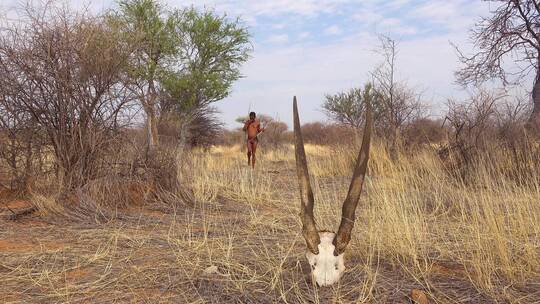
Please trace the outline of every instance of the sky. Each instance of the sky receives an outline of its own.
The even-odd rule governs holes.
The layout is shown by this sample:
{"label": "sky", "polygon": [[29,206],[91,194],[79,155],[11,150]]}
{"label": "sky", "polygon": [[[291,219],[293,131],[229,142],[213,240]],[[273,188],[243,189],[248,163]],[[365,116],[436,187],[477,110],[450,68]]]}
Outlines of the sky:
{"label": "sky", "polygon": [[[244,0],[161,0],[170,9],[193,5],[202,9],[206,8],[233,18],[239,17],[250,32],[254,49],[250,59],[241,68],[242,78],[234,84],[230,96],[215,105],[221,112],[220,117],[228,128],[238,127],[235,118],[246,114],[249,110],[264,114],[292,125],[292,98],[296,95],[298,99],[301,122],[328,121],[321,109],[325,94],[333,94],[355,87],[361,87],[370,79],[369,74],[383,59],[376,51],[380,45],[378,35],[386,35],[397,41],[398,54],[396,60],[397,78],[422,93],[423,100],[430,106],[430,113],[434,115],[440,114],[448,97],[465,97],[465,91],[455,83],[454,73],[460,66],[456,53],[450,42],[454,43],[467,52],[472,51],[472,44],[469,40],[469,31],[481,16],[488,16],[491,8],[485,1],[457,0],[272,0],[263,1]],[[92,10],[98,12],[114,7],[114,1],[97,0],[89,1],[67,1],[74,9],[87,6]],[[21,6],[21,0],[0,0],[0,17],[9,18],[16,16],[16,8]]]}

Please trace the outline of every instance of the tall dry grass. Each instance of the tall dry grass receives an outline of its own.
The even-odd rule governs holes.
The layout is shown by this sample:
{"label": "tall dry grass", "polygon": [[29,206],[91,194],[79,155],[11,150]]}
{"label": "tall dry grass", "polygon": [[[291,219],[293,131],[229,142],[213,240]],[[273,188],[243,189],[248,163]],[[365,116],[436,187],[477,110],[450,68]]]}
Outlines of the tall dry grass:
{"label": "tall dry grass", "polygon": [[[353,242],[348,250],[354,261],[362,261],[360,269],[370,278],[363,286],[365,299],[373,299],[377,269],[382,263],[401,269],[430,292],[436,291],[427,278],[435,272],[466,278],[477,290],[494,298],[505,297],[510,300],[516,300],[510,286],[524,286],[540,279],[540,165],[529,161],[525,167],[532,171],[516,180],[511,171],[516,167],[515,154],[502,149],[483,157],[477,158],[466,179],[457,176],[452,172],[455,168],[441,160],[434,150],[426,148],[409,155],[401,155],[397,161],[392,161],[383,145],[375,143],[371,153],[370,172],[358,210]],[[221,198],[244,202],[253,209],[253,205],[276,206],[275,217],[285,216],[296,223],[295,230],[301,227],[296,218],[298,204],[292,147],[287,147],[283,150],[263,153],[257,171],[249,170],[238,147],[220,147],[209,153],[194,153],[190,165],[192,185],[200,201],[217,201]],[[348,147],[328,147],[307,145],[306,150],[316,198],[315,212],[319,229],[337,229],[340,208],[348,186],[356,151]],[[275,165],[280,169],[280,178],[269,173]],[[276,177],[287,180],[282,184],[276,183]],[[273,221],[271,217],[263,220]]]}
{"label": "tall dry grass", "polygon": [[[57,302],[62,303],[277,303],[405,303],[412,288],[424,290],[434,303],[536,303],[540,301],[540,202],[539,164],[527,156],[519,174],[514,169],[515,153],[502,149],[476,159],[474,169],[458,175],[459,162],[452,160],[443,161],[429,148],[391,160],[383,145],[375,142],[371,154],[369,173],[358,209],[352,242],[346,252],[346,273],[338,284],[329,288],[318,288],[313,285],[304,255],[306,248],[300,232],[299,199],[292,146],[272,151],[261,145],[257,168],[251,171],[241,147],[215,147],[209,151],[194,150],[178,158],[179,182],[182,187],[191,189],[194,206],[169,205],[165,201],[154,201],[126,210],[118,207],[119,218],[99,225],[66,223],[59,226],[5,226],[17,224],[0,223],[0,302],[13,303]],[[346,194],[356,153],[356,148],[307,145],[306,150],[316,199],[315,212],[318,228],[335,230],[339,223],[341,204]],[[44,205],[52,205],[44,195],[40,200]],[[31,245],[37,238],[39,246]]]}

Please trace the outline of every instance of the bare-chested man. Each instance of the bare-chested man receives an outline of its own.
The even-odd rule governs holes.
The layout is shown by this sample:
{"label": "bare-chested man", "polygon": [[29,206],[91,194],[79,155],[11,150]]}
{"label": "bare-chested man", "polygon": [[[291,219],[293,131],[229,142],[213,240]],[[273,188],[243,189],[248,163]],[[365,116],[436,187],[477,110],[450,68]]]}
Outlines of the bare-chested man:
{"label": "bare-chested man", "polygon": [[255,166],[256,158],[255,154],[257,149],[258,137],[257,139],[258,134],[264,131],[264,128],[261,127],[260,121],[256,119],[256,115],[255,112],[250,112],[249,116],[249,120],[245,122],[243,129],[247,134],[247,147],[248,165],[251,165],[253,169]]}

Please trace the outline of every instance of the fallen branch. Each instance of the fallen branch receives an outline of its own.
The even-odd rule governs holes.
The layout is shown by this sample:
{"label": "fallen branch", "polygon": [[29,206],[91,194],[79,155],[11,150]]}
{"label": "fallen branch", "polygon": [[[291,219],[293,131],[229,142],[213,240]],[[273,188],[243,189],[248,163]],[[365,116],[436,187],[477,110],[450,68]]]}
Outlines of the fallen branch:
{"label": "fallen branch", "polygon": [[6,209],[10,211],[13,215],[11,216],[15,216],[17,213],[9,207],[9,205],[4,201],[2,201],[2,203]]}
{"label": "fallen branch", "polygon": [[[4,201],[2,201],[2,203],[6,209],[10,211],[12,214],[12,216],[15,216],[17,213],[9,207],[9,205]],[[0,182],[0,188],[7,189],[8,189],[4,184]]]}
{"label": "fallen branch", "polygon": [[11,210],[13,214],[8,217],[9,220],[15,221],[19,219],[24,216],[29,215],[37,211],[37,208],[35,207],[30,207],[17,212],[15,212],[10,209]]}

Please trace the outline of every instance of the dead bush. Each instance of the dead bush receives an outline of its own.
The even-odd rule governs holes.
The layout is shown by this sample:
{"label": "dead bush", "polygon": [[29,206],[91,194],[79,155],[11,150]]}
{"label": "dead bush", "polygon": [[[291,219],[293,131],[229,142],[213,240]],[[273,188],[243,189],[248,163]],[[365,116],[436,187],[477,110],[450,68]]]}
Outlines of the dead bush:
{"label": "dead bush", "polygon": [[326,124],[318,122],[302,124],[302,132],[305,142],[313,144],[326,145],[340,145],[353,143],[357,141],[359,133],[358,130],[353,127],[341,124]]}
{"label": "dead bush", "polygon": [[193,110],[180,116],[178,113],[162,113],[158,125],[158,133],[160,137],[160,141],[162,140],[168,144],[184,145],[192,148],[197,147],[209,148],[211,146],[217,144],[220,139],[220,135],[223,130],[223,125],[217,116],[218,112],[214,107],[203,107]]}
{"label": "dead bush", "polygon": [[327,144],[328,137],[326,133],[327,129],[326,125],[320,122],[314,122],[312,123],[306,123],[301,126],[302,134],[303,138],[306,143],[317,144]]}
{"label": "dead bush", "polygon": [[407,147],[432,144],[438,144],[443,142],[446,138],[447,134],[446,130],[443,126],[442,120],[434,120],[427,118],[420,118],[414,120],[405,127],[404,136],[404,140]]}
{"label": "dead bush", "polygon": [[0,183],[12,190],[17,191],[23,195],[28,192],[33,177],[40,176],[46,169],[46,163],[47,148],[43,145],[44,139],[43,133],[36,129],[36,126],[31,124],[7,126],[1,122],[5,116],[0,118]]}
{"label": "dead bush", "polygon": [[443,152],[452,150],[458,152],[461,160],[468,166],[476,154],[480,151],[485,150],[487,143],[495,138],[495,123],[494,119],[496,101],[503,99],[502,95],[484,90],[479,90],[466,101],[460,102],[453,100],[449,100],[447,104],[448,111],[444,122],[449,124],[451,131],[449,142],[449,146],[444,148]]}
{"label": "dead bush", "polygon": [[52,148],[56,177],[64,189],[74,189],[99,176],[105,168],[100,165],[101,153],[112,143],[119,128],[126,123],[127,118],[122,110],[129,102],[131,97],[121,86],[121,69],[128,52],[118,41],[117,34],[98,18],[85,14],[76,14],[55,6],[47,6],[42,10],[33,11],[31,7],[26,11],[29,22],[13,25],[0,31],[0,83],[2,104],[10,104],[25,117],[29,118],[44,135],[45,145]]}
{"label": "dead bush", "polygon": [[259,137],[261,141],[270,148],[274,149],[282,147],[282,145],[286,143],[286,131],[289,129],[286,123],[274,120],[270,118],[264,117],[264,121],[261,117],[261,121],[265,129],[265,130]]}
{"label": "dead bush", "polygon": [[480,89],[467,100],[460,102],[449,100],[448,105],[448,111],[445,121],[450,128],[448,143],[440,148],[439,153],[445,161],[452,174],[466,181],[470,175],[474,175],[479,165],[488,162],[493,162],[487,167],[500,169],[501,165],[498,159],[514,159],[513,165],[504,164],[506,174],[515,178],[537,173],[538,151],[537,143],[530,137],[526,130],[524,117],[528,114],[528,110],[519,99],[516,101],[501,93]]}
{"label": "dead bush", "polygon": [[220,145],[231,146],[239,144],[241,145],[245,145],[245,133],[241,130],[238,129],[234,130],[222,129],[220,133],[218,135],[216,140],[216,144]]}
{"label": "dead bush", "polygon": [[131,129],[123,132],[131,135],[131,137],[119,137],[113,147],[103,152],[102,163],[106,163],[109,170],[101,175],[88,181],[82,186],[69,190],[62,187],[55,178],[40,181],[40,184],[31,191],[31,201],[43,215],[52,219],[61,218],[72,220],[103,222],[116,218],[122,209],[155,203],[174,207],[191,203],[189,196],[186,191],[181,185],[178,173],[182,149],[162,143],[159,147],[151,153],[147,153],[147,146],[143,144],[146,139],[144,129]]}

